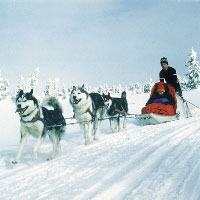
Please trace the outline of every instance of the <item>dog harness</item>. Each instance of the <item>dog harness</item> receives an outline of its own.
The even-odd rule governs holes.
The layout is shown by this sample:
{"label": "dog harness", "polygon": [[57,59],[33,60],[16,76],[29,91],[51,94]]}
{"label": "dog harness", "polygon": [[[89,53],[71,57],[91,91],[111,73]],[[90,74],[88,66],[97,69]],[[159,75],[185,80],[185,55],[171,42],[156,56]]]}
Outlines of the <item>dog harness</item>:
{"label": "dog harness", "polygon": [[44,119],[40,117],[40,110],[38,110],[37,114],[35,116],[32,120],[28,121],[23,120],[22,116],[23,117],[31,116],[29,115],[32,114],[35,110],[34,108],[34,110],[29,113],[30,114],[19,116],[21,117],[21,121],[24,123],[33,123],[37,121],[40,121],[44,122]]}
{"label": "dog harness", "polygon": [[43,122],[45,127],[49,130],[50,130],[55,127],[61,127],[66,125],[65,119],[64,119],[63,115],[58,112],[55,110],[49,110],[43,107],[42,106],[42,110],[44,117],[45,118],[41,118],[40,115],[40,110],[38,110],[37,114],[35,116],[32,120],[28,121],[23,120],[22,117],[26,117],[30,115],[33,111],[30,113],[26,115],[21,117],[21,121],[24,123],[33,123],[37,121],[39,121]]}

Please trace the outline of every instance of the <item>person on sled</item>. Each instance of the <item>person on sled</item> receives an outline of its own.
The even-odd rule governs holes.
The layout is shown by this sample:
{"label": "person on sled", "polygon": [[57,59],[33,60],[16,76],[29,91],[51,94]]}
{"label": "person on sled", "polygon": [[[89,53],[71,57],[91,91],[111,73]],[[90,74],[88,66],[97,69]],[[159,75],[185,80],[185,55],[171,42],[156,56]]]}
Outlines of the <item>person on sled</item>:
{"label": "person on sled", "polygon": [[149,99],[146,104],[146,106],[153,103],[159,103],[167,105],[168,104],[173,106],[175,105],[175,101],[171,94],[167,91],[165,91],[165,89],[164,84],[159,84],[157,87],[156,91],[154,93]]}
{"label": "person on sled", "polygon": [[162,69],[159,74],[160,82],[164,82],[165,81],[173,86],[176,92],[176,94],[182,98],[182,92],[177,76],[176,71],[172,66],[171,68],[168,64],[168,61],[166,57],[162,57],[164,58],[161,58],[160,63],[162,67]]}
{"label": "person on sled", "polygon": [[177,104],[177,100],[175,94],[175,89],[170,84],[161,82],[156,82],[151,91],[150,97],[146,104],[146,106],[142,108],[141,112],[143,113],[141,114],[152,114],[150,113],[167,116],[172,116],[176,115]]}

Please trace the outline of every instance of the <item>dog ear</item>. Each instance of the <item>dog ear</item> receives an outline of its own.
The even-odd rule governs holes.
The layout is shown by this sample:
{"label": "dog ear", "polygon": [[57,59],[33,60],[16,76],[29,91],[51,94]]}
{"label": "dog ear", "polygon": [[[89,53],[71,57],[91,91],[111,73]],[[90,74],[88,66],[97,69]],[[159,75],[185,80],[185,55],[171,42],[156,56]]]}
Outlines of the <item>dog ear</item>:
{"label": "dog ear", "polygon": [[110,97],[110,92],[108,92],[108,96]]}
{"label": "dog ear", "polygon": [[30,93],[32,96],[33,93],[33,89],[31,89]]}
{"label": "dog ear", "polygon": [[81,87],[84,89],[85,88],[85,84],[84,83]]}
{"label": "dog ear", "polygon": [[20,97],[22,97],[23,93],[24,93],[23,90],[20,90],[16,95],[16,103],[17,101]]}
{"label": "dog ear", "polygon": [[24,90],[20,90],[17,96],[20,97],[21,97],[24,92],[22,91]]}
{"label": "dog ear", "polygon": [[74,87],[71,89],[75,90],[76,88],[76,86],[72,86]]}

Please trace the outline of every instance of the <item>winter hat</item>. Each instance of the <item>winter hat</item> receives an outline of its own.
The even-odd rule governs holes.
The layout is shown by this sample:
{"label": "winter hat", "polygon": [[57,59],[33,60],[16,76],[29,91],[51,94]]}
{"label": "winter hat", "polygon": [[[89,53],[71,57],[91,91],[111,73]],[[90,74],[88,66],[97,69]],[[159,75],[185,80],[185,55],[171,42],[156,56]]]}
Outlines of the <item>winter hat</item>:
{"label": "winter hat", "polygon": [[165,90],[164,83],[161,83],[157,85],[157,91],[160,91],[165,92]]}
{"label": "winter hat", "polygon": [[168,66],[168,62],[166,57],[164,57],[160,59],[160,62],[162,66],[162,63],[166,63]]}

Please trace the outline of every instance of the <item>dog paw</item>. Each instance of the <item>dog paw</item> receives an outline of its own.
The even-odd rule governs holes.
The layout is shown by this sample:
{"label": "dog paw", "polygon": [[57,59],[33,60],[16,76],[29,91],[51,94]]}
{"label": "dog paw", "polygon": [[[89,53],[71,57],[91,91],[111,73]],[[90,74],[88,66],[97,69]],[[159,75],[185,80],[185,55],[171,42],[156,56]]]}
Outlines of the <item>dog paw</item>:
{"label": "dog paw", "polygon": [[87,139],[86,141],[85,139],[85,144],[86,146],[92,143],[94,141],[91,139]]}
{"label": "dog paw", "polygon": [[54,158],[50,157],[46,159],[48,160],[46,161],[50,161]]}
{"label": "dog paw", "polygon": [[51,156],[47,158],[47,161],[53,160],[55,157],[56,156],[52,156],[51,154]]}
{"label": "dog paw", "polygon": [[98,137],[94,137],[94,141],[95,139],[96,141],[100,139]]}
{"label": "dog paw", "polygon": [[17,164],[19,162],[15,160],[14,161],[13,159],[12,164]]}

